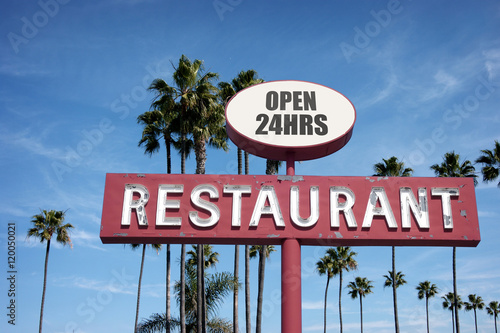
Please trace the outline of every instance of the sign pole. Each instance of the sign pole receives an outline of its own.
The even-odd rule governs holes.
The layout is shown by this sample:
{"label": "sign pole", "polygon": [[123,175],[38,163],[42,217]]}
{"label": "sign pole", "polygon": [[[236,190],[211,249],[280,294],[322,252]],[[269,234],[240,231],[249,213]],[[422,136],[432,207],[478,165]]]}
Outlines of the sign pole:
{"label": "sign pole", "polygon": [[[282,260],[281,273],[281,290],[282,294],[281,303],[281,333],[298,333],[302,332],[301,308],[301,246],[299,242],[296,238],[286,238],[282,243],[281,249],[282,253],[281,260]],[[287,176],[295,176],[295,162],[293,154],[289,153],[287,156],[286,164]]]}

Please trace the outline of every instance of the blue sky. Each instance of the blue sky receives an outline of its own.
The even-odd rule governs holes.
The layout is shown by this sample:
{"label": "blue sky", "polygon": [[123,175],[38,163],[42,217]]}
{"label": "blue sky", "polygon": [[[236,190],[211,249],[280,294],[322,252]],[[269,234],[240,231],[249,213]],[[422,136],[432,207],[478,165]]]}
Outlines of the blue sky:
{"label": "blue sky", "polygon": [[[0,18],[1,43],[0,138],[0,165],[3,177],[1,245],[3,252],[3,275],[7,275],[6,257],[7,223],[17,224],[17,323],[12,328],[3,312],[0,329],[9,332],[33,332],[38,327],[45,247],[34,240],[24,240],[31,217],[42,209],[67,210],[67,221],[77,226],[72,234],[73,249],[53,245],[50,257],[44,323],[44,332],[117,332],[132,331],[141,251],[133,252],[128,246],[100,244],[99,233],[105,173],[162,173],[166,170],[164,152],[150,158],[137,146],[141,132],[135,118],[148,109],[153,97],[145,88],[157,77],[170,81],[173,64],[183,55],[204,61],[206,69],[220,74],[220,80],[230,81],[239,71],[254,68],[265,81],[289,79],[316,82],[340,91],[352,101],[358,113],[351,142],[332,156],[297,164],[295,173],[305,175],[365,176],[373,174],[373,165],[385,158],[398,156],[421,177],[434,177],[428,166],[441,162],[443,154],[453,150],[473,162],[483,149],[493,149],[494,140],[500,140],[500,2],[494,1],[280,1],[217,0],[213,1],[105,0],[101,1],[25,0],[3,3]],[[458,292],[465,297],[472,292],[482,296],[485,301],[499,300],[500,254],[496,240],[500,235],[500,191],[495,184],[478,183],[476,193],[482,240],[477,248],[458,248]],[[425,332],[425,304],[416,297],[415,285],[427,279],[439,286],[441,295],[452,290],[451,248],[411,247],[397,249],[397,269],[405,272],[408,284],[398,290],[401,331]],[[346,283],[359,275],[374,281],[374,294],[367,297],[364,304],[365,332],[393,332],[392,291],[383,288],[383,276],[391,267],[390,247],[357,247],[359,269],[345,275]],[[314,263],[325,253],[325,247],[302,247],[303,332],[321,332],[325,279],[314,272]],[[165,310],[165,254],[148,251],[145,263],[140,318]],[[280,287],[280,251],[268,261],[265,285],[264,332],[277,332],[280,326],[280,304],[276,297]],[[233,145],[228,153],[208,150],[207,174],[235,174],[236,150]],[[430,301],[431,330],[439,331],[451,330],[450,313],[442,309],[439,297]],[[359,304],[343,293],[344,332],[359,331]],[[330,332],[338,330],[337,297],[338,279],[333,280],[329,293],[328,324]],[[221,256],[217,271],[232,270],[233,246],[216,246]],[[478,314],[480,333],[493,331],[493,320],[483,310]],[[252,316],[256,314],[257,262],[252,262]],[[250,174],[264,174],[264,159],[252,157]],[[1,277],[0,301],[4,313],[8,302],[6,277]],[[472,313],[460,312],[463,331],[473,330]],[[177,280],[180,245],[173,245],[173,280]],[[229,297],[220,312],[222,317],[231,318],[231,301]],[[194,173],[195,159],[189,159],[186,172]],[[243,330],[244,307],[240,305],[240,323]],[[181,168],[177,157],[172,166],[177,173]]]}

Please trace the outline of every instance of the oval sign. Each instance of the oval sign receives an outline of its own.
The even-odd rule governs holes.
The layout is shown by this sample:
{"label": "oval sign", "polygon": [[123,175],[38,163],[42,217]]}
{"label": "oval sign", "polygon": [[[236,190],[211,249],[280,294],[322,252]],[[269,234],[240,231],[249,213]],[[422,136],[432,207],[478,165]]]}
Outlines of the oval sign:
{"label": "oval sign", "polygon": [[333,89],[322,85],[310,82],[290,80],[283,81],[271,81],[251,86],[239,92],[227,103],[225,111],[226,117],[226,128],[229,138],[240,148],[254,155],[273,160],[286,160],[291,157],[296,161],[314,159],[329,155],[340,149],[348,142],[351,137],[356,117],[355,107],[345,96]]}

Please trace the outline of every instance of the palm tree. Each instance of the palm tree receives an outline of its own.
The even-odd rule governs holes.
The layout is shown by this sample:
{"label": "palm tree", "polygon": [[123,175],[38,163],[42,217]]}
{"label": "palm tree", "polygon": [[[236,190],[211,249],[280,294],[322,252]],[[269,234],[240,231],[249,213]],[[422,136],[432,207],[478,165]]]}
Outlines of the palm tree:
{"label": "palm tree", "polygon": [[[177,110],[178,129],[180,133],[181,168],[183,174],[184,173],[187,148],[187,136],[192,134],[194,151],[196,156],[196,174],[205,174],[206,152],[206,144],[219,148],[227,149],[227,137],[223,126],[224,122],[224,115],[223,108],[217,101],[217,88],[211,83],[217,78],[218,74],[204,71],[203,62],[197,59],[193,62],[182,54],[177,67],[174,66],[173,80],[176,87],[170,87],[161,79],[154,80],[152,84],[153,89],[159,91],[165,91],[166,99],[176,101],[175,105]],[[200,285],[204,284],[203,274],[204,266],[200,264],[198,268],[200,269],[199,280]],[[198,307],[203,305],[204,293],[198,293],[199,300]],[[200,253],[198,257],[202,261],[203,246],[198,246]],[[184,332],[184,324],[181,322],[181,331]],[[181,251],[185,251],[185,246],[181,246]],[[181,276],[185,270],[181,268]],[[181,300],[181,313],[183,308]],[[184,261],[180,264],[184,266]]]}
{"label": "palm tree", "polygon": [[[136,333],[138,329],[138,319],[139,315],[140,297],[142,280],[143,270],[145,255],[146,244],[142,244],[142,254],[141,261],[139,278],[138,285],[137,297],[136,314],[135,320],[134,331]],[[161,244],[151,244],[152,248],[156,250],[157,254],[161,248]],[[132,249],[134,250],[141,246],[140,244],[131,244]]]}
{"label": "palm tree", "polygon": [[[438,177],[473,177],[475,186],[477,183],[475,169],[471,162],[467,160],[460,162],[460,156],[453,151],[451,152],[445,153],[442,164],[435,164],[430,167]],[[453,293],[457,296],[456,265],[456,247],[453,247],[452,261],[453,271]],[[457,333],[460,333],[460,329],[458,311],[458,297],[454,298],[455,304],[454,308]]]}
{"label": "palm tree", "polygon": [[360,301],[360,317],[361,329],[361,333],[363,333],[363,317],[362,298],[366,297],[366,295],[372,293],[373,286],[371,281],[366,278],[356,277],[354,281],[350,282],[347,287],[350,289],[349,293],[352,299],[355,299],[359,297]]}
{"label": "palm tree", "polygon": [[[204,252],[204,267],[207,268],[214,267],[219,262],[218,257],[219,259],[219,253],[213,251],[213,246],[209,244],[203,244]],[[189,258],[187,261],[187,265],[195,268],[198,263],[198,245],[192,245],[192,250],[188,251]]]}
{"label": "palm tree", "polygon": [[[225,297],[230,294],[233,289],[239,287],[238,281],[229,272],[221,272],[223,273],[205,274],[206,286],[206,300],[207,308],[206,312],[207,316],[207,331],[211,333],[230,333],[233,329],[231,322],[227,320],[217,317],[217,313]],[[197,271],[196,273],[197,258],[191,257],[198,254],[196,251],[190,251],[191,258],[188,259],[186,265],[185,264],[187,277],[185,290],[186,294],[186,330],[190,333],[199,332],[197,329],[197,319],[198,315],[197,306]],[[163,332],[166,326],[166,319],[164,315],[156,313],[150,316],[149,320],[145,320],[140,324],[138,333]],[[175,285],[175,289],[178,301],[180,301],[181,284],[179,280]],[[180,321],[176,319],[170,319],[170,323],[172,327],[180,326]],[[212,261],[205,256],[205,263]]]}
{"label": "palm tree", "polygon": [[[244,89],[256,84],[263,83],[264,79],[258,78],[258,74],[255,70],[251,69],[244,71],[240,71],[237,76],[233,79],[231,83],[224,82],[220,82],[218,86],[220,91],[220,96],[224,105],[237,93]],[[238,174],[242,174],[242,162],[241,164],[242,156],[242,151],[239,147],[237,150],[238,162]],[[248,152],[245,152],[245,174],[248,174],[249,163],[248,158],[249,160]]]}
{"label": "palm tree", "polygon": [[477,325],[477,312],[476,314],[477,309],[481,310],[483,309],[485,305],[483,299],[475,294],[469,294],[468,297],[469,301],[468,302],[464,302],[465,308],[466,311],[470,311],[472,310],[474,311],[475,325],[475,329],[476,333],[478,332]]}
{"label": "palm tree", "polygon": [[455,332],[456,322],[455,318],[457,311],[454,310],[460,310],[462,307],[463,303],[460,296],[452,292],[450,292],[445,295],[446,296],[442,296],[443,301],[442,305],[444,309],[449,309],[452,315],[452,322],[453,332]]}
{"label": "palm tree", "polygon": [[327,295],[329,283],[331,278],[337,273],[334,269],[334,263],[330,255],[329,256],[328,254],[323,257],[316,263],[316,267],[319,274],[320,275],[325,275],[327,276],[327,280],[326,284],[324,302],[324,332],[326,333],[326,319],[327,299]]}
{"label": "palm tree", "polygon": [[340,332],[343,333],[343,325],[341,301],[343,278],[343,271],[347,272],[354,269],[357,269],[358,264],[354,258],[357,254],[356,252],[352,251],[350,247],[337,247],[335,248],[329,248],[327,251],[327,255],[331,256],[334,263],[334,271],[339,274],[339,308],[340,328]]}
{"label": "palm tree", "polygon": [[[475,162],[484,164],[481,171],[483,175],[483,181],[487,182],[492,181],[499,178],[500,170],[500,145],[499,141],[495,140],[495,146],[493,150],[481,150],[482,154]],[[500,187],[500,180],[497,186]]]}
{"label": "palm tree", "polygon": [[384,288],[387,287],[391,287],[394,285],[394,281],[396,281],[395,285],[396,287],[397,288],[407,283],[407,282],[404,278],[405,274],[404,274],[400,271],[395,274],[394,275],[392,271],[388,271],[388,273],[389,274],[382,276],[386,278],[385,282],[384,283]]}
{"label": "palm tree", "polygon": [[374,176],[382,176],[403,177],[411,177],[413,173],[413,169],[409,168],[405,168],[404,162],[400,162],[397,157],[394,156],[388,159],[382,159],[383,161],[374,165],[374,169],[375,173]]}
{"label": "palm tree", "polygon": [[166,148],[167,166],[167,173],[171,174],[171,145],[177,142],[173,136],[174,134],[179,132],[180,126],[178,115],[180,110],[175,100],[175,89],[169,86],[162,79],[155,79],[148,89],[155,92],[155,98],[150,107],[150,111],[145,112],[137,117],[137,123],[144,126],[141,139],[138,144],[139,147],[143,146],[145,150],[144,152],[151,157],[153,153],[158,152],[161,145],[161,140],[163,140]]}
{"label": "palm tree", "polygon": [[[252,69],[246,71],[242,71],[232,80],[231,84],[226,82],[221,82],[218,84],[219,90],[219,96],[221,100],[221,104],[225,106],[230,99],[238,92],[252,85],[263,82],[264,80],[258,78],[257,72]],[[246,309],[246,332],[250,333],[251,329],[250,312],[250,300],[249,271],[246,266],[249,266],[249,246],[245,244],[245,281],[249,283],[245,283]],[[238,329],[238,289],[235,288],[233,298],[233,326],[236,333]],[[239,245],[235,245],[234,277],[239,280]],[[238,174],[242,174],[242,149],[238,147],[237,152]],[[245,174],[249,174],[249,157],[248,152],[245,152]]]}
{"label": "palm tree", "polygon": [[64,246],[68,244],[72,245],[71,240],[69,235],[70,229],[75,227],[68,223],[64,224],[65,212],[61,211],[49,210],[51,211],[42,210],[41,213],[33,216],[31,222],[33,223],[33,227],[28,230],[27,238],[33,237],[40,240],[40,244],[46,242],[46,250],[44,270],[44,274],[42,295],[39,326],[39,333],[41,333],[42,329],[44,305],[46,290],[46,285],[48,262],[50,246],[53,234],[56,236],[56,242]]}
{"label": "palm tree", "polygon": [[[188,254],[190,257],[187,261],[187,265],[191,267],[197,267],[197,276],[203,276],[205,275],[204,271],[205,269],[215,265],[218,261],[219,253],[212,250],[213,249],[212,245],[206,244],[204,245],[192,245],[193,250],[189,251]],[[198,313],[202,313],[202,316],[197,317],[198,322],[202,327],[202,329],[205,329],[206,323],[204,319],[206,319],[206,302],[200,297],[200,293],[197,293],[197,297],[202,299],[201,302],[198,298],[197,302],[198,310],[197,308]],[[200,279],[197,279],[198,284],[196,289],[205,291],[205,283],[204,278],[202,283],[200,283]],[[199,258],[203,258],[200,261]],[[204,268],[200,268],[201,265]]]}
{"label": "palm tree", "polygon": [[[151,105],[151,110],[144,113],[138,116],[137,122],[144,126],[141,139],[138,145],[145,147],[145,153],[151,157],[153,153],[159,152],[160,146],[160,142],[162,138],[166,147],[167,169],[167,174],[171,174],[171,145],[180,149],[178,141],[174,139],[173,134],[179,132],[179,118],[177,117],[179,109],[174,99],[175,93],[175,89],[169,86],[162,80],[155,80],[148,90],[154,90],[156,93],[155,99]],[[166,244],[166,321],[167,325],[166,332],[170,333],[170,328],[168,324],[170,321],[170,292],[171,264],[170,259],[171,255],[170,244]]]}
{"label": "palm tree", "polygon": [[488,314],[494,317],[495,329],[495,333],[497,333],[497,318],[500,313],[500,306],[498,301],[491,301],[486,309]]}
{"label": "palm tree", "polygon": [[[374,165],[375,176],[405,177],[410,177],[413,173],[413,169],[409,168],[405,168],[404,162],[400,162],[397,157],[393,156],[388,159],[382,159],[383,161]],[[396,333],[399,333],[399,321],[398,317],[397,296],[397,284],[392,285],[393,297],[394,312],[395,324],[395,329]],[[396,280],[396,276],[393,274],[396,272],[395,263],[395,247],[392,245],[392,281]]]}
{"label": "palm tree", "polygon": [[256,333],[261,333],[262,329],[262,316],[263,294],[264,287],[265,269],[265,262],[269,257],[272,252],[276,251],[273,245],[255,245],[250,248],[250,258],[259,257],[258,290],[257,308],[256,325]]}
{"label": "palm tree", "polygon": [[416,288],[418,292],[418,299],[423,299],[425,296],[426,304],[426,313],[427,329],[427,333],[429,333],[429,321],[428,304],[429,298],[433,297],[438,293],[438,289],[436,285],[431,283],[430,281],[423,281],[425,282],[420,282],[418,286]]}

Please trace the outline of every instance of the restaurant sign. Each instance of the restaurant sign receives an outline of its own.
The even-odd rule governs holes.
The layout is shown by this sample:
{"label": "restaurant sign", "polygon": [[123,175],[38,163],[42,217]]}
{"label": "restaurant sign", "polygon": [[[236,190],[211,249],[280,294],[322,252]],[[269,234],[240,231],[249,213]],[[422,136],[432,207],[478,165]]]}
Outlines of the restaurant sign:
{"label": "restaurant sign", "polygon": [[476,246],[480,239],[474,185],[472,178],[365,177],[291,176],[125,174],[107,174],[106,179],[100,236],[104,243],[146,243],[281,244],[284,239],[298,239],[301,245],[384,246]]}

